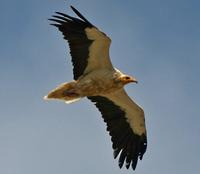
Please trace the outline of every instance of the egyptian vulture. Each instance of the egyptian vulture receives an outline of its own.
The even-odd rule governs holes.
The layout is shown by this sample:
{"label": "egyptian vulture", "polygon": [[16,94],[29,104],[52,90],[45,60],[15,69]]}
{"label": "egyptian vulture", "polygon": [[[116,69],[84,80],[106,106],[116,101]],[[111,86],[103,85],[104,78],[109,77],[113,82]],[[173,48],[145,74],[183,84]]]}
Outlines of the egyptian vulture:
{"label": "egyptian vulture", "polygon": [[104,121],[107,126],[107,130],[111,137],[112,145],[114,152],[114,158],[119,157],[118,164],[120,168],[123,166],[124,162],[127,169],[131,166],[135,171],[138,159],[142,160],[142,159],[147,147],[147,140],[144,114],[143,109],[140,107],[128,96],[123,87],[130,82],[138,83],[135,78],[125,74],[113,67],[109,55],[109,50],[111,39],[102,32],[95,26],[88,21],[78,10],[71,6],[72,9],[79,18],[72,17],[66,14],[58,12],[49,20],[54,22],[50,24],[58,28],[64,36],[64,39],[68,41],[70,49],[70,53],[72,58],[74,80],[60,85],[49,93],[48,95],[43,98],[48,99],[57,99],[65,101],[67,103],[75,102],[84,97],[86,97],[93,102],[101,113]]}

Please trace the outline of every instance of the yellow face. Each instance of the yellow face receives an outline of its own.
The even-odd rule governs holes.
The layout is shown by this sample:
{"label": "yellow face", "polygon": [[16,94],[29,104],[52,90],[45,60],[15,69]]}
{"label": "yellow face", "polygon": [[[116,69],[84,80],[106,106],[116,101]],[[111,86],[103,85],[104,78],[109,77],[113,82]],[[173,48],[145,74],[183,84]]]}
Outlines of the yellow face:
{"label": "yellow face", "polygon": [[138,83],[136,79],[133,77],[126,75],[125,75],[120,78],[120,79],[123,84],[127,84],[132,82],[137,83]]}

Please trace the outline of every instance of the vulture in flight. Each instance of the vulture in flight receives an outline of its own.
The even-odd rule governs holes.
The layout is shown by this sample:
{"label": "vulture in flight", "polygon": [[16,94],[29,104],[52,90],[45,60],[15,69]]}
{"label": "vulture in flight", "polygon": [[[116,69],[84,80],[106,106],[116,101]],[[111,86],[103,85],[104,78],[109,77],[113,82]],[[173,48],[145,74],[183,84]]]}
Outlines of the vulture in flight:
{"label": "vulture in flight", "polygon": [[78,10],[71,6],[72,9],[79,18],[73,17],[57,11],[50,20],[54,22],[50,24],[54,26],[64,35],[64,39],[67,40],[70,48],[70,53],[72,58],[74,79],[73,81],[61,84],[47,95],[43,99],[57,99],[65,101],[67,103],[75,102],[84,97],[86,97],[93,102],[101,113],[104,121],[107,126],[107,130],[111,137],[114,158],[119,157],[118,164],[120,168],[124,165],[128,169],[131,165],[133,170],[135,170],[138,159],[142,160],[142,159],[147,147],[147,139],[144,114],[143,109],[139,106],[128,96],[123,87],[127,84],[133,82],[137,83],[137,80],[133,77],[125,74],[114,68],[110,60],[109,51],[111,40],[108,36],[87,20]]}

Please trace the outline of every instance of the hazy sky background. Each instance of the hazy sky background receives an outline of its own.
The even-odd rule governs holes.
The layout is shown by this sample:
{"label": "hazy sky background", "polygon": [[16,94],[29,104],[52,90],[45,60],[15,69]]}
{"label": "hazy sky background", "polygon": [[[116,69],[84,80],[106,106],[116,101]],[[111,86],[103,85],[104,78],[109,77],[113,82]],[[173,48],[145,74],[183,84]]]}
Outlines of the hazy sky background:
{"label": "hazy sky background", "polygon": [[[147,174],[178,174],[199,173],[200,155],[199,149],[200,145],[200,67],[200,0],[194,0],[124,0],[83,0],[58,0],[17,0],[13,1],[1,0],[0,7],[1,24],[0,29],[0,141],[0,174],[57,174],[61,173],[86,174],[119,174],[124,173]],[[135,172],[131,170],[119,169],[117,160],[113,159],[110,137],[109,136],[100,114],[92,103],[85,99],[69,105],[56,101],[46,102],[41,98],[60,83],[72,80],[72,67],[68,47],[59,32],[54,27],[50,26],[47,20],[55,11],[59,11],[74,15],[70,9],[69,5],[73,5],[87,17],[89,21],[100,28],[112,38],[110,54],[114,65],[124,72],[135,76],[140,83],[129,85],[125,88],[133,99],[145,109],[148,134],[148,148],[143,160],[139,162]]]}

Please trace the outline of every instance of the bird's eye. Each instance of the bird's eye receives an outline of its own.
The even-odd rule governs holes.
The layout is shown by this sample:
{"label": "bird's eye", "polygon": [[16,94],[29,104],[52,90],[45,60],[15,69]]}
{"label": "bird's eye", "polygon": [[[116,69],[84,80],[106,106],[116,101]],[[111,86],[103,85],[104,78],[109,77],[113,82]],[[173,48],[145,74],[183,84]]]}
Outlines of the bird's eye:
{"label": "bird's eye", "polygon": [[125,77],[126,80],[129,80],[131,78],[129,77]]}

